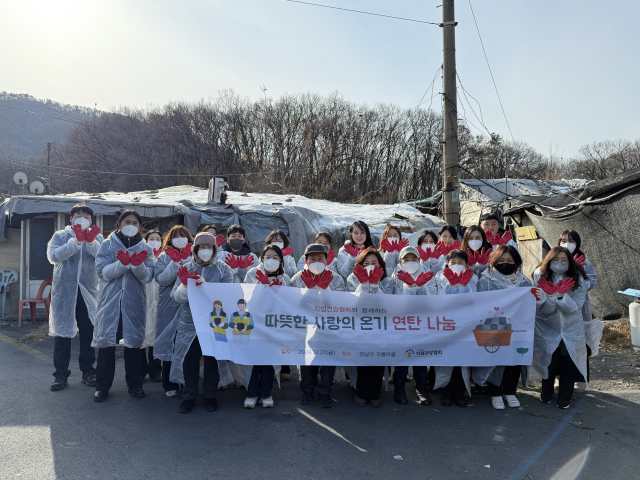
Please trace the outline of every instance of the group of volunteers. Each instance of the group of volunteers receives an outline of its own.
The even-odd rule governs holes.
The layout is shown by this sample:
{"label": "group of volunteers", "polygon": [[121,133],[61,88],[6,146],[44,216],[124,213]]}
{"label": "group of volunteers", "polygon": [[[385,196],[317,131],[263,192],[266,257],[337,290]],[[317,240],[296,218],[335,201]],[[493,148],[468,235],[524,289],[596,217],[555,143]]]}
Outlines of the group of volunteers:
{"label": "group of volunteers", "polygon": [[[523,262],[510,232],[502,232],[497,215],[483,215],[480,225],[468,226],[460,242],[456,227],[443,225],[437,234],[427,229],[420,234],[417,247],[411,246],[398,227],[387,225],[377,249],[367,224],[358,220],[349,227],[348,239],[335,255],[331,235],[319,232],[296,264],[286,233],[276,229],[268,235],[259,257],[252,253],[241,225],[231,225],[223,235],[213,226],[206,226],[194,238],[185,226],[177,225],[164,234],[154,229],[143,234],[142,216],[130,209],[121,213],[115,231],[105,240],[93,220],[93,211],[84,203],[71,209],[71,225],[55,233],[48,246],[47,255],[54,268],[51,298],[50,335],[55,336],[53,391],[65,388],[69,374],[71,339],[79,333],[82,382],[95,389],[94,402],[106,401],[114,379],[116,346],[124,345],[125,377],[129,393],[136,398],[144,398],[143,382],[146,376],[162,385],[168,397],[182,396],[180,412],[189,413],[196,404],[202,358],[204,404],[207,411],[217,410],[216,392],[222,386],[218,360],[202,354],[188,301],[187,284],[190,278],[202,283],[247,283],[378,294],[415,295],[450,295],[528,287],[536,300],[533,367],[543,378],[540,399],[549,404],[554,394],[556,377],[560,381],[556,405],[562,409],[570,406],[575,384],[588,382],[588,357],[594,347],[582,324],[592,320],[588,291],[596,285],[596,272],[582,252],[580,235],[567,229],[535,270],[533,282],[522,272]],[[521,374],[526,382],[527,368],[516,365],[485,367],[423,365],[412,367],[416,395],[420,404],[431,405],[430,390],[439,394],[441,405],[466,407],[465,391],[471,396],[471,383],[488,394],[495,409],[520,406],[516,393]],[[272,383],[289,378],[289,366],[256,365],[250,366],[231,365],[245,372],[247,395],[244,408],[273,407]],[[343,367],[355,389],[354,401],[357,406],[379,407],[385,366]],[[337,374],[335,366],[300,366],[301,405],[311,404],[316,389],[321,407],[332,407],[331,388]],[[248,332],[254,324],[241,299],[234,314],[223,313],[221,303],[214,304],[210,323],[214,333],[225,334],[226,327]],[[406,385],[410,367],[395,366],[392,373],[394,402],[407,404]]]}

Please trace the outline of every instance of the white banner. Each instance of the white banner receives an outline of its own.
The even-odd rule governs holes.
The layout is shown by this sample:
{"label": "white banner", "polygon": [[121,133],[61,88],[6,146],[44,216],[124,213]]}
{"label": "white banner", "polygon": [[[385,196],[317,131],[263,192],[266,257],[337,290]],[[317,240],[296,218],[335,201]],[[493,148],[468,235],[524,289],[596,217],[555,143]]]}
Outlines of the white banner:
{"label": "white banner", "polygon": [[336,292],[250,284],[228,284],[206,283],[198,287],[191,279],[188,287],[189,301],[203,354],[245,365],[333,365],[337,366],[396,365],[461,366],[531,365],[532,360],[535,314],[535,300],[528,287],[480,293],[436,296],[415,296]]}

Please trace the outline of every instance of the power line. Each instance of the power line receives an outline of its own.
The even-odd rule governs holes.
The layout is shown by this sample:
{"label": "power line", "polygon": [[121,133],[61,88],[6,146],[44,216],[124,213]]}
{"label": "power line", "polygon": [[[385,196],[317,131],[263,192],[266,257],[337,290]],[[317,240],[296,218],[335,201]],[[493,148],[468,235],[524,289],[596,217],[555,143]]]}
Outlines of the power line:
{"label": "power line", "polygon": [[0,117],[1,117],[7,121],[10,125],[13,123],[21,133],[36,143],[40,143],[25,130],[24,130],[18,122],[6,116],[0,112]]}
{"label": "power line", "polygon": [[412,19],[387,15],[368,12],[349,9],[332,6],[313,3],[296,0],[285,0],[290,2],[303,4],[333,9],[347,11],[351,12],[383,17],[419,23],[435,25],[439,26],[440,24],[438,23]]}
{"label": "power line", "polygon": [[473,8],[471,4],[471,0],[468,1],[472,14],[477,31],[483,51],[484,55],[492,80],[495,89],[501,108],[502,112],[508,127],[513,142],[515,142],[504,108],[498,91],[497,85],[494,78],[486,52],[480,32]]}
{"label": "power line", "polygon": [[[413,109],[416,109],[423,104],[423,100],[429,91],[433,89],[434,84],[438,74],[442,68],[442,66],[439,66],[437,70],[431,83],[427,89],[418,103],[418,105]],[[438,94],[432,95],[429,100],[431,100],[431,99]]]}
{"label": "power line", "polygon": [[8,92],[0,93],[0,96],[4,96],[17,101],[26,102],[33,104],[36,108],[40,108],[49,111],[58,115],[67,117],[72,120],[77,121],[83,122],[84,120],[62,111],[51,108],[34,99],[33,100],[27,97],[25,98],[7,93]]}

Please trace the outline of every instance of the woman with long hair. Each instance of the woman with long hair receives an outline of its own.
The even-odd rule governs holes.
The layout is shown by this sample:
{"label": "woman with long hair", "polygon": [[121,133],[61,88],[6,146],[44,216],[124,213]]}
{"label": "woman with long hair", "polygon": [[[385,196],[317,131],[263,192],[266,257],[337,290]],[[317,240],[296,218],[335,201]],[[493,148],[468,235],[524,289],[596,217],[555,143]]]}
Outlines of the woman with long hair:
{"label": "woman with long hair", "polygon": [[336,260],[337,264],[336,266],[338,271],[346,280],[353,271],[356,260],[361,251],[367,248],[374,247],[370,231],[368,225],[362,221],[356,221],[349,227],[349,238],[340,249]]}
{"label": "woman with long hair", "polygon": [[469,258],[469,263],[471,268],[478,277],[486,270],[490,254],[492,253],[493,247],[488,241],[485,233],[479,225],[472,225],[467,228],[464,234],[462,244],[460,248],[462,251],[466,252]]}
{"label": "woman with long hair", "polygon": [[[141,357],[142,367],[145,375],[148,375],[151,380],[155,382],[160,382],[162,368],[160,359],[154,358],[154,346],[156,334],[158,300],[159,296],[159,286],[156,280],[154,279],[145,286],[146,290],[146,309],[145,338],[141,350]],[[162,236],[160,230],[149,230],[144,237],[147,243],[153,250],[154,254],[151,258],[155,265],[156,260],[162,253]]]}
{"label": "woman with long hair", "polygon": [[380,251],[385,262],[387,274],[390,277],[394,272],[398,264],[399,256],[399,252],[405,247],[409,246],[409,242],[408,239],[402,239],[402,234],[399,228],[395,226],[388,225],[383,232],[380,243]]}

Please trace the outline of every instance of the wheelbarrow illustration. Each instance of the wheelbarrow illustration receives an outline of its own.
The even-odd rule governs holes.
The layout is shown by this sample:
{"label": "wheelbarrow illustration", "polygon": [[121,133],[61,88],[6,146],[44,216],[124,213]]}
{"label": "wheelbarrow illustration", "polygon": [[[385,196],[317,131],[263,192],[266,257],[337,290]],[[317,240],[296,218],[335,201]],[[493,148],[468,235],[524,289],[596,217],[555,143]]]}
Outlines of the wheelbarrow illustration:
{"label": "wheelbarrow illustration", "polygon": [[511,324],[507,323],[508,319],[505,317],[486,318],[484,324],[477,326],[473,331],[477,345],[484,348],[488,353],[496,353],[501,346],[509,346],[513,332],[525,332],[525,330],[513,330]]}

